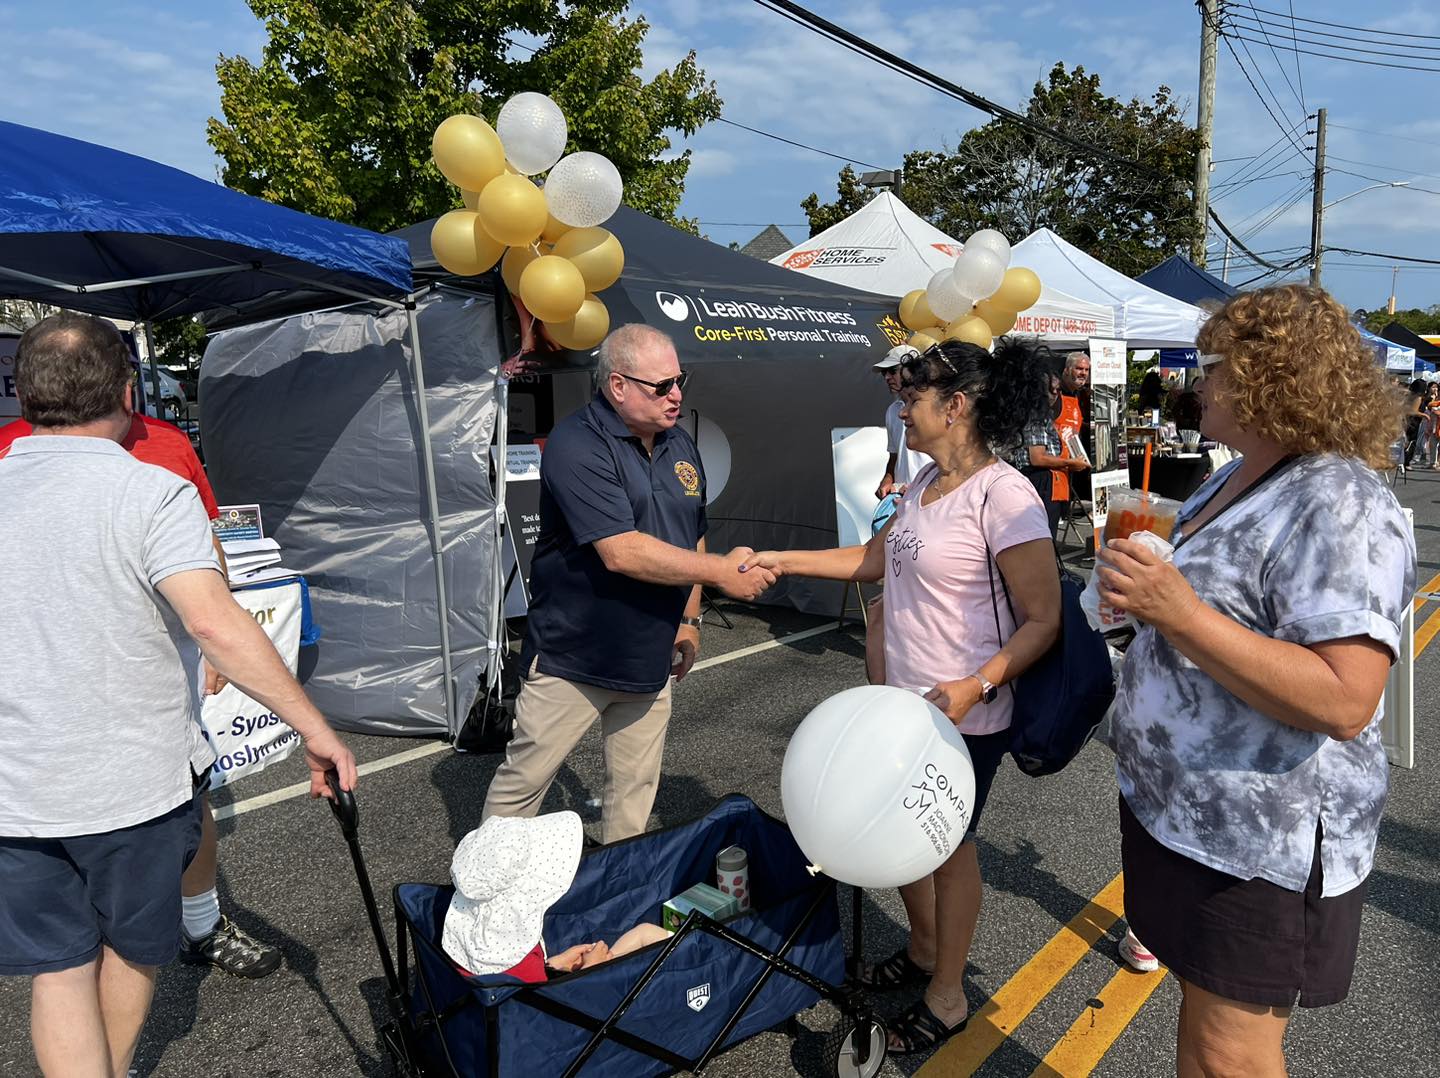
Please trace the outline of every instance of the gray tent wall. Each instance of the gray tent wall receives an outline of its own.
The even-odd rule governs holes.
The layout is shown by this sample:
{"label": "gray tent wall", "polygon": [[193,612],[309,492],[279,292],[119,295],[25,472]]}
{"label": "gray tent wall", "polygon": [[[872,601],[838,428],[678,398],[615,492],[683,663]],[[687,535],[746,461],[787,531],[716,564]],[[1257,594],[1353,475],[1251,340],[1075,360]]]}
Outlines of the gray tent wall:
{"label": "gray tent wall", "polygon": [[[310,314],[228,330],[213,337],[201,367],[201,419],[209,475],[222,503],[260,503],[267,532],[281,543],[285,564],[305,574],[322,637],[300,674],[313,701],[341,729],[380,734],[455,736],[447,720],[435,577],[420,446],[421,420],[405,311],[354,308]],[[419,299],[417,318],[422,347],[447,587],[456,724],[469,712],[495,645],[496,517],[488,457],[498,418],[496,383],[500,354],[493,297],[439,288]]]}

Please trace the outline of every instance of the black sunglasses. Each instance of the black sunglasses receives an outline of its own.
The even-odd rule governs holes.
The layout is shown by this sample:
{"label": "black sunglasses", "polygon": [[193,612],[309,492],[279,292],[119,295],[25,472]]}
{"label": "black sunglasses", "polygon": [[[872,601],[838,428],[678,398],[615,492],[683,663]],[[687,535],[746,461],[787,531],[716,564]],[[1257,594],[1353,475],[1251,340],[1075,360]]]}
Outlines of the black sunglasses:
{"label": "black sunglasses", "polygon": [[690,375],[690,371],[683,371],[677,376],[653,382],[618,372],[622,378],[652,388],[656,397],[666,397],[672,389],[677,387],[683,392]]}

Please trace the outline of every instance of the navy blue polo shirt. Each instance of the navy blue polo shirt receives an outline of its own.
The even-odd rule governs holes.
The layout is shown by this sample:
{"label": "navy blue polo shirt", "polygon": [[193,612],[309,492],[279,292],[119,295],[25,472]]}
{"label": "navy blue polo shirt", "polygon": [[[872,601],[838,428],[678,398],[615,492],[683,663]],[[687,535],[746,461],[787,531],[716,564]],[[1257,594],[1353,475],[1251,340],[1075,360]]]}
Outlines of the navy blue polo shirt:
{"label": "navy blue polo shirt", "polygon": [[651,584],[607,569],[594,545],[597,540],[635,530],[692,551],[707,531],[704,472],[694,439],[679,426],[656,434],[651,455],[606,400],[597,396],[587,407],[559,422],[547,440],[541,462],[540,530],[531,567],[531,600],[521,668],[527,672],[538,655],[537,672],[616,691],[646,693],[662,690],[669,676],[674,640],[691,586]]}

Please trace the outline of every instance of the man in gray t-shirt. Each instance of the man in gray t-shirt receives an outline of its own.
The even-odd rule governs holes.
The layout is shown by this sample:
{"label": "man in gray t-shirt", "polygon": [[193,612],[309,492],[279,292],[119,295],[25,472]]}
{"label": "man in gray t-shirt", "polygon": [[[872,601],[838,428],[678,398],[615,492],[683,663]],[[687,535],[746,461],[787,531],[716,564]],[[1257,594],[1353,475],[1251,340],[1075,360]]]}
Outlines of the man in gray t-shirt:
{"label": "man in gray t-shirt", "polygon": [[258,625],[231,597],[215,556],[206,515],[193,485],[163,469],[136,461],[118,445],[131,423],[132,394],[127,347],[112,325],[87,316],[60,313],[32,327],[21,339],[14,366],[22,411],[35,433],[15,441],[0,463],[0,592],[22,616],[12,619],[0,699],[0,946],[0,975],[32,976],[32,1036],[41,1070],[125,1074],[149,1006],[156,967],[174,958],[180,944],[180,879],[200,837],[195,782],[214,758],[197,724],[196,644],[218,671],[293,727],[304,739],[313,795],[325,792],[325,771],[334,766],[347,790],[355,781],[355,760],[303,693]]}

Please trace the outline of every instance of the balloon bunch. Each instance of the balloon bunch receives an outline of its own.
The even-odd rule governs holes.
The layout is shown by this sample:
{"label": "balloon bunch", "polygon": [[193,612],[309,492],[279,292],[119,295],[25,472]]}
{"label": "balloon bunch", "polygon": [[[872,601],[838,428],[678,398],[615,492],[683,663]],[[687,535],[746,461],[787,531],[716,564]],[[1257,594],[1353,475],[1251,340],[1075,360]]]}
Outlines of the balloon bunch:
{"label": "balloon bunch", "polygon": [[[585,150],[563,156],[569,129],[560,107],[544,93],[524,92],[511,97],[501,109],[494,127],[476,115],[450,115],[435,131],[432,144],[433,157],[442,174],[460,189],[465,208],[446,213],[432,226],[431,243],[436,259],[447,271],[464,277],[488,272],[499,262],[505,285],[544,324],[548,335],[559,346],[574,350],[594,348],[609,330],[609,312],[596,294],[616,283],[624,267],[624,253],[618,238],[601,226],[620,206],[624,184],[616,167],[605,156]],[[530,178],[549,171],[542,189]]]}
{"label": "balloon bunch", "polygon": [[908,343],[922,351],[941,340],[952,339],[990,348],[993,338],[1011,332],[1020,312],[1032,306],[1040,297],[1041,283],[1035,272],[1023,267],[1009,267],[1010,243],[995,229],[983,229],[970,236],[953,267],[937,270],[926,288],[913,290],[902,298],[899,308],[899,319],[914,332]]}

